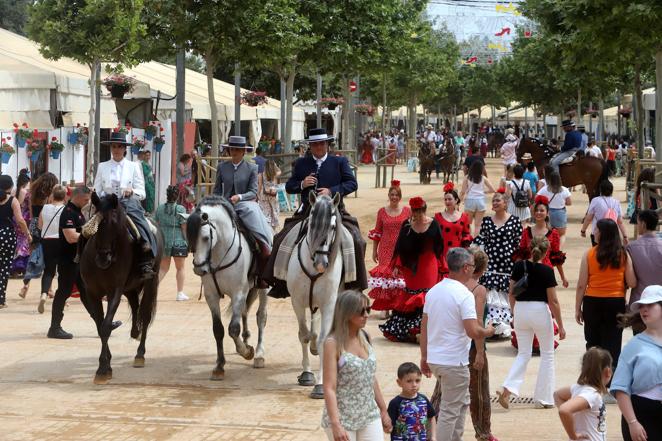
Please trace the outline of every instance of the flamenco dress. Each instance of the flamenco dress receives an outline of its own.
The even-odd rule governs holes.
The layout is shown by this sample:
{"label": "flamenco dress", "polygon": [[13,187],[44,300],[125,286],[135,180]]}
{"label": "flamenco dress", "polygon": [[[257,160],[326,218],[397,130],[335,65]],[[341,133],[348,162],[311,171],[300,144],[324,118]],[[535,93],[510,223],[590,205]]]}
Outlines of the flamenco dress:
{"label": "flamenco dress", "polygon": [[[539,262],[552,268],[562,265],[566,259],[566,254],[560,250],[560,237],[556,229],[550,229],[545,235],[549,242],[549,246],[545,257]],[[530,226],[523,231],[518,250],[514,253],[513,258],[514,261],[530,259],[531,255],[533,233]],[[534,335],[532,348],[535,353],[539,353],[539,343],[537,337]],[[513,329],[511,340],[511,344],[516,348],[518,347],[516,334]],[[558,326],[554,319],[554,335],[558,335]],[[555,339],[554,348],[558,347],[559,343]]]}
{"label": "flamenco dress", "polygon": [[378,243],[377,253],[378,257],[378,265],[369,271],[370,276],[368,283],[371,289],[368,295],[373,299],[372,310],[390,310],[394,308],[399,290],[405,289],[405,281],[401,276],[395,277],[391,264],[396,243],[402,224],[412,215],[409,206],[404,206],[400,215],[391,217],[383,207],[378,211],[375,228],[368,233],[368,238]]}
{"label": "flamenco dress", "polygon": [[451,248],[460,247],[466,248],[471,244],[472,240],[470,232],[470,227],[471,223],[467,214],[463,212],[460,218],[454,222],[449,221],[444,218],[441,212],[437,212],[434,217],[440,227],[444,249],[442,256],[440,267],[440,273],[445,277],[449,272],[446,260],[446,255]]}
{"label": "flamenco dress", "polygon": [[403,225],[399,234],[394,253],[393,266],[398,268],[405,281],[405,288],[397,289],[390,318],[383,324],[378,326],[387,339],[398,342],[416,342],[417,335],[420,334],[420,328],[426,292],[442,279],[439,272],[443,250],[443,244],[438,223],[433,219],[427,230],[421,233],[416,232],[407,220]]}

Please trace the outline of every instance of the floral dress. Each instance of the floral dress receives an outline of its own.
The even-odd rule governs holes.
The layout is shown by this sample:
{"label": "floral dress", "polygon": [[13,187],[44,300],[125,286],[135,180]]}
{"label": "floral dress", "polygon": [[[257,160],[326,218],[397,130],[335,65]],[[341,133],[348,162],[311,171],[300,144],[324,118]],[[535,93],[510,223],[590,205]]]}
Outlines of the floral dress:
{"label": "floral dress", "polygon": [[518,217],[511,215],[502,226],[497,227],[491,217],[483,218],[480,229],[480,234],[475,238],[473,243],[482,247],[489,258],[487,270],[479,281],[487,290],[488,320],[492,320],[496,324],[503,324],[509,330],[503,329],[503,333],[510,335],[509,326],[512,316],[508,301],[508,294],[513,262],[512,257],[518,248],[522,233],[522,226]]}
{"label": "floral dress", "polygon": [[[258,200],[258,204],[268,223],[275,231],[279,226],[279,204],[277,197],[278,183],[271,181],[265,179],[263,182],[263,191]],[[275,194],[269,194],[273,192]]]}
{"label": "floral dress", "polygon": [[444,247],[440,269],[442,276],[447,275],[449,271],[447,266],[446,255],[451,248],[460,247],[467,247],[471,244],[472,240],[470,232],[470,227],[471,223],[467,214],[463,212],[460,218],[454,222],[449,221],[444,218],[441,212],[435,214],[434,218],[440,226]]}
{"label": "floral dress", "polygon": [[421,233],[415,232],[408,220],[403,224],[396,244],[392,266],[396,266],[404,277],[406,288],[398,289],[393,301],[392,316],[382,325],[378,326],[386,338],[392,341],[407,342],[415,342],[419,333],[426,293],[431,288],[441,279],[439,272],[443,251],[443,244],[438,223],[433,219],[427,230]]}
{"label": "floral dress", "polygon": [[[13,221],[16,234],[16,241],[17,239],[15,255],[10,273],[20,275],[24,274],[27,267],[27,265],[31,252],[28,237],[23,232],[21,228]],[[20,206],[22,216],[28,226],[30,224],[31,219],[30,212],[30,192],[28,191],[25,196],[23,202]]]}
{"label": "floral dress", "polygon": [[368,233],[368,238],[378,243],[377,251],[379,264],[370,271],[369,286],[371,290],[368,294],[374,301],[371,307],[375,310],[392,310],[399,290],[405,288],[405,282],[403,278],[393,276],[393,268],[391,264],[396,243],[402,224],[412,215],[409,206],[404,206],[399,216],[390,216],[383,207],[378,211],[375,228]]}

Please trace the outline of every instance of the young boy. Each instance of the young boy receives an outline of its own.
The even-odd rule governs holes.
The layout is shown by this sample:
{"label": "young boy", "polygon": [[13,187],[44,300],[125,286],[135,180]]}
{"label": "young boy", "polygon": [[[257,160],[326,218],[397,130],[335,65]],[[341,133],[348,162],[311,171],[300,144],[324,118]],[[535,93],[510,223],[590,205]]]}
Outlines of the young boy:
{"label": "young boy", "polygon": [[428,398],[419,392],[422,375],[420,368],[415,363],[407,362],[400,365],[397,372],[398,378],[397,383],[403,391],[389,402],[388,413],[392,422],[391,441],[436,441],[436,414]]}
{"label": "young boy", "polygon": [[529,181],[534,199],[537,191],[537,183],[539,179],[536,170],[535,164],[532,162],[527,162],[527,171],[524,173],[523,178]]}

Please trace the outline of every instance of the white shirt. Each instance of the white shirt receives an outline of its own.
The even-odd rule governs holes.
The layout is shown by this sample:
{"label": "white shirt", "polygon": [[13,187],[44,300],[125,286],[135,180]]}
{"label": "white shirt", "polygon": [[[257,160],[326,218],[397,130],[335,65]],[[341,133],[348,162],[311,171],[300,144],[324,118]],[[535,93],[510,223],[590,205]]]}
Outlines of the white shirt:
{"label": "white shirt", "polygon": [[47,239],[57,239],[59,236],[59,220],[65,204],[56,205],[52,204],[45,204],[42,209],[41,213],[42,221],[42,238]]}
{"label": "white shirt", "polygon": [[427,314],[427,363],[449,366],[467,366],[471,341],[465,332],[463,320],[476,319],[475,300],[473,295],[462,283],[446,277],[427,292],[423,313]]}
{"label": "white shirt", "polygon": [[324,161],[327,159],[328,155],[328,153],[327,153],[321,158],[312,157],[315,159],[317,165],[318,171]]}
{"label": "white shirt", "polygon": [[555,195],[545,184],[537,193],[537,195],[543,195],[547,197],[550,201],[549,206],[550,209],[560,209],[565,208],[566,204],[566,199],[571,196],[571,194],[567,187],[563,186],[561,187],[561,191]]}
{"label": "white shirt", "polygon": [[606,408],[602,396],[594,387],[585,385],[573,384],[571,387],[571,394],[572,398],[579,397],[583,398],[589,404],[589,409],[574,413],[573,417],[575,425],[575,431],[577,434],[582,433],[587,434],[590,441],[606,441]]}
{"label": "white shirt", "polygon": [[124,164],[125,159],[123,159],[119,162],[118,162],[111,158],[110,162],[111,168],[111,184],[114,192],[119,198],[120,194],[120,185]]}
{"label": "white shirt", "polygon": [[593,157],[599,158],[603,158],[602,152],[600,148],[595,145],[591,147],[586,149],[586,154]]}

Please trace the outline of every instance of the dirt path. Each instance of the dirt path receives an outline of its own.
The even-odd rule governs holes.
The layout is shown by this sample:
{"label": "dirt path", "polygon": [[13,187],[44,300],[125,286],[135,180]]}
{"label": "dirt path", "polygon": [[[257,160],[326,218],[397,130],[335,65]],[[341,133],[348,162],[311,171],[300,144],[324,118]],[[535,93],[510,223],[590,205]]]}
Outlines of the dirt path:
{"label": "dirt path", "polygon": [[[188,262],[185,290],[193,300],[175,303],[174,267],[161,285],[158,311],[147,341],[147,361],[145,369],[133,369],[131,364],[137,345],[128,335],[128,325],[118,329],[110,340],[115,375],[109,385],[100,387],[92,384],[100,346],[91,320],[78,300],[72,300],[65,312],[64,328],[76,336],[70,341],[50,340],[44,337],[50,322],[50,301],[45,315],[36,314],[38,291],[36,282],[24,301],[17,297],[20,281],[10,280],[7,297],[9,308],[0,311],[0,395],[3,399],[1,440],[326,440],[319,426],[323,402],[307,399],[309,389],[297,386],[296,378],[300,371],[300,346],[297,339],[296,322],[288,300],[270,300],[266,339],[266,369],[255,370],[232,350],[226,338],[226,380],[213,383],[207,379],[215,361],[215,348],[208,309],[204,301],[197,301],[200,285]],[[557,386],[568,385],[575,381],[584,347],[582,330],[573,320],[574,290],[581,255],[590,243],[579,237],[580,222],[587,206],[587,198],[579,192],[573,192],[573,205],[569,210],[570,224],[565,248],[568,258],[565,269],[571,288],[559,290],[568,337],[556,351]],[[507,412],[495,405],[492,418],[493,434],[503,441],[556,441],[566,439],[555,410],[534,410],[531,404],[521,404]],[[386,398],[396,395],[395,371],[402,361],[419,361],[419,351],[415,345],[395,344],[383,339],[377,328],[380,321],[374,316],[369,320],[368,332],[372,335],[378,357],[378,377]],[[386,189],[374,189],[374,167],[361,167],[359,197],[345,200],[349,211],[359,218],[364,235],[373,227],[377,210],[386,203]],[[441,182],[434,180],[430,186],[417,185],[418,176],[398,166],[396,177],[401,180],[404,197],[422,196],[428,201],[430,214],[442,208]],[[512,362],[515,352],[507,341],[488,344],[488,352],[492,393],[501,384]],[[621,440],[617,406],[608,406],[608,440]],[[539,359],[534,358],[529,367],[522,393],[525,398],[532,394]],[[495,160],[488,160],[492,183],[498,181],[501,168]],[[615,180],[616,196],[625,201],[622,178]],[[120,319],[128,321],[128,305],[123,302],[118,313]],[[430,396],[434,383],[426,378],[421,390]],[[468,419],[464,439],[473,440],[473,430]],[[255,321],[251,318],[251,329],[256,330]]]}

